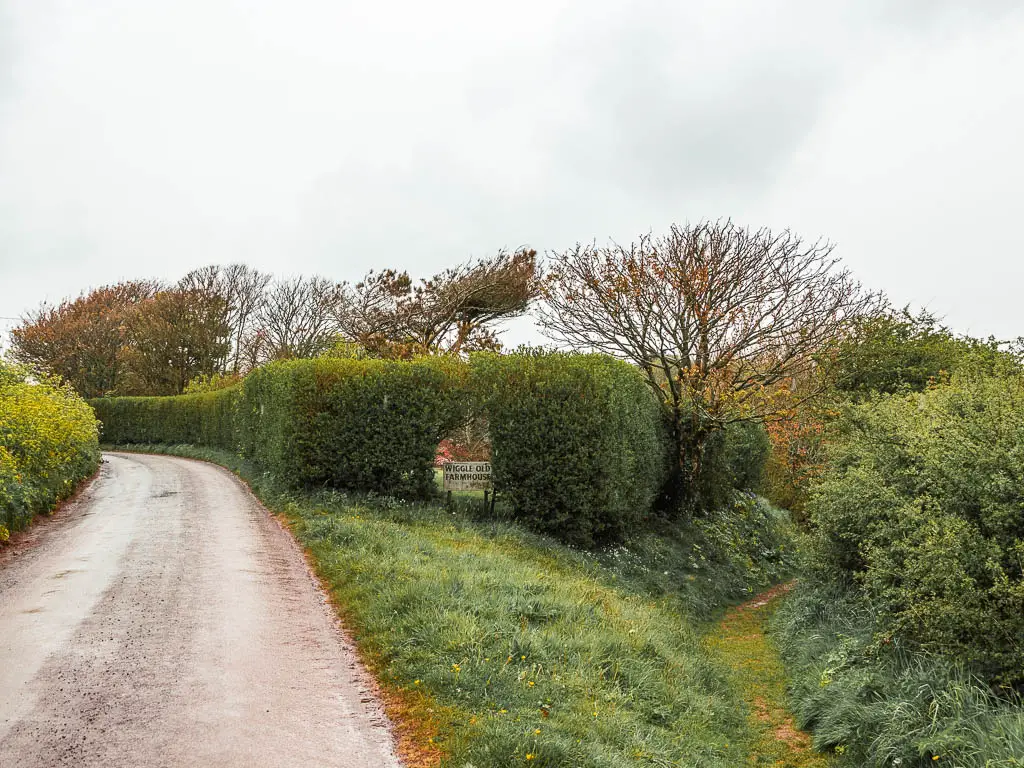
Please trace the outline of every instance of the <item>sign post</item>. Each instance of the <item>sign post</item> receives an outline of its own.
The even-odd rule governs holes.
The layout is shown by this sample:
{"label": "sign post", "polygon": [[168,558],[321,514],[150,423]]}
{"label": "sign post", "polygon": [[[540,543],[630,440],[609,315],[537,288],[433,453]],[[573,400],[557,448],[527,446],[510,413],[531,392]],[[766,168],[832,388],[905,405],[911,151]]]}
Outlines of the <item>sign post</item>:
{"label": "sign post", "polygon": [[461,462],[451,461],[444,464],[442,468],[443,476],[443,488],[446,492],[448,503],[450,507],[452,491],[475,491],[484,490],[484,511],[493,513],[495,495],[492,489],[491,462]]}
{"label": "sign post", "polygon": [[488,491],[492,488],[491,479],[491,462],[461,462],[451,461],[443,464],[443,488],[447,491],[472,491],[479,490]]}

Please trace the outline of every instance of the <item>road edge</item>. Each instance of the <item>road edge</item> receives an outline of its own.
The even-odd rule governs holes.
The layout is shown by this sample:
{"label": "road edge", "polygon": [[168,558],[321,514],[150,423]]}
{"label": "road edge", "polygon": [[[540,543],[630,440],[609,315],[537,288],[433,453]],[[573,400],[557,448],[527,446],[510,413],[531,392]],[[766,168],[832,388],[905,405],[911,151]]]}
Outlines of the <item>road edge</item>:
{"label": "road edge", "polygon": [[[293,530],[293,521],[285,511],[276,509],[261,498],[245,477],[231,467],[212,459],[174,451],[175,446],[168,446],[169,450],[152,450],[156,446],[148,445],[139,450],[123,445],[102,445],[102,453],[166,456],[213,465],[227,472],[285,533],[303,561],[308,575],[324,604],[329,607],[333,624],[343,643],[351,649],[358,665],[356,677],[374,699],[382,714],[399,764],[403,768],[435,768],[441,764],[442,755],[429,738],[429,727],[409,713],[412,708],[403,698],[401,692],[392,691],[383,685],[374,671],[375,665],[345,622],[345,606],[338,604],[320,573],[318,560],[298,539]],[[183,444],[180,448],[185,449],[197,447]]]}

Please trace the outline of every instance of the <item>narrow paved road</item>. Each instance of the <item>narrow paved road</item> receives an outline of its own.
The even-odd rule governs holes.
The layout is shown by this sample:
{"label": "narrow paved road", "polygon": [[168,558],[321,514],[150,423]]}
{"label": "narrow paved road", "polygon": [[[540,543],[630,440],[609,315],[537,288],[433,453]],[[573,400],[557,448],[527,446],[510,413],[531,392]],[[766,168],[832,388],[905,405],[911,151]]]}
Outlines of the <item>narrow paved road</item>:
{"label": "narrow paved road", "polygon": [[210,464],[169,457],[108,453],[99,476],[59,523],[44,526],[38,543],[0,565],[0,767],[49,768],[56,766],[198,767],[397,766],[390,731],[355,658],[293,540],[230,473]]}

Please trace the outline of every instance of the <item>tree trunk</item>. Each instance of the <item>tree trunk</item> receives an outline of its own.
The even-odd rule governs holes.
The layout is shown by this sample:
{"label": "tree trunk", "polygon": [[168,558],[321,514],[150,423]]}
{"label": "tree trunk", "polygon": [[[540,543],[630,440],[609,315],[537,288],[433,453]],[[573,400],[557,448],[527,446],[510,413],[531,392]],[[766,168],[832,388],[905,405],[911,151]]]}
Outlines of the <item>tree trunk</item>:
{"label": "tree trunk", "polygon": [[669,431],[672,451],[666,481],[656,508],[660,513],[671,519],[703,514],[715,501],[709,491],[706,473],[707,450],[709,442],[719,429],[717,425],[701,421],[699,417],[678,410],[669,416]]}

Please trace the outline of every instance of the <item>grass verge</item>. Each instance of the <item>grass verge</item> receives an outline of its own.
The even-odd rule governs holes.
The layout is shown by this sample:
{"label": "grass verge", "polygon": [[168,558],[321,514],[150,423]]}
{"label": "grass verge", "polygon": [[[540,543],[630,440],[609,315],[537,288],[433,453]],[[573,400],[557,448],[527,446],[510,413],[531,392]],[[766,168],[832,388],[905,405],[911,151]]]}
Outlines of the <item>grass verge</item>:
{"label": "grass verge", "polygon": [[[447,510],[438,503],[409,503],[389,498],[287,491],[228,452],[182,446],[132,446],[130,450],[147,450],[212,460],[240,474],[269,508],[283,514],[333,596],[364,660],[381,683],[390,715],[399,722],[409,754],[462,768],[512,766],[734,766],[742,763],[753,738],[744,710],[722,665],[702,644],[698,621],[724,601],[747,597],[788,567],[785,555],[766,559],[765,567],[745,568],[754,547],[770,548],[775,542],[772,513],[761,508],[739,516],[736,528],[715,517],[690,530],[643,534],[627,545],[595,555],[573,550],[505,521],[474,518],[472,503]],[[769,529],[752,539],[745,529],[762,523]]]}

